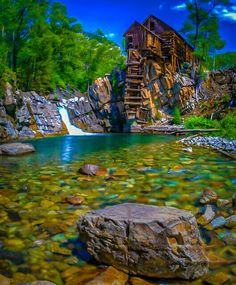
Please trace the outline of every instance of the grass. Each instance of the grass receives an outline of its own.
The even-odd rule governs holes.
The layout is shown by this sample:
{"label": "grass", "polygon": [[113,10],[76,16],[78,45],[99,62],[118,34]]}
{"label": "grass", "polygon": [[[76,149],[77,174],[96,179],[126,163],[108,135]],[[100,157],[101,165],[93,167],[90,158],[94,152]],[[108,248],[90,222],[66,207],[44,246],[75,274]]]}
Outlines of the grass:
{"label": "grass", "polygon": [[220,127],[222,136],[228,137],[230,139],[236,139],[236,113],[228,113],[225,118],[223,118],[220,122]]}
{"label": "grass", "polygon": [[205,118],[201,116],[191,116],[185,119],[184,125],[186,129],[210,129],[212,128],[219,129],[221,130],[213,134],[224,137],[225,137],[232,140],[236,139],[236,113],[228,113],[223,119],[219,121],[217,120],[212,120]]}
{"label": "grass", "polygon": [[181,118],[181,114],[179,108],[176,107],[173,112],[173,120],[172,120],[174,124],[178,124],[177,125],[181,124],[182,120]]}
{"label": "grass", "polygon": [[205,118],[201,116],[191,116],[187,118],[184,123],[185,128],[190,129],[205,129],[218,128],[218,121],[214,120],[212,120]]}

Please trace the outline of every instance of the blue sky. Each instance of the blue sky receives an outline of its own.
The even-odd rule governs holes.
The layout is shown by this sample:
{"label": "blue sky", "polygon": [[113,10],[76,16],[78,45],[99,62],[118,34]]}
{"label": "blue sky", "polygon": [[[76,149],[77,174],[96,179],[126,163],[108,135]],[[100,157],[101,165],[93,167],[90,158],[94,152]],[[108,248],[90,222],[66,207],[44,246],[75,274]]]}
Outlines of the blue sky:
{"label": "blue sky", "polygon": [[[78,22],[81,23],[85,31],[92,32],[96,31],[97,29],[101,29],[108,37],[120,45],[122,42],[122,35],[135,20],[142,22],[144,21],[146,17],[152,14],[160,18],[178,31],[181,27],[183,22],[186,18],[187,14],[185,6],[186,1],[176,0],[98,0],[57,0],[66,6],[68,10],[68,14],[78,19]],[[227,9],[224,7],[218,7],[216,11],[220,18],[220,32],[223,38],[227,43],[227,44],[223,51],[236,51],[236,0],[231,0],[233,7]]]}

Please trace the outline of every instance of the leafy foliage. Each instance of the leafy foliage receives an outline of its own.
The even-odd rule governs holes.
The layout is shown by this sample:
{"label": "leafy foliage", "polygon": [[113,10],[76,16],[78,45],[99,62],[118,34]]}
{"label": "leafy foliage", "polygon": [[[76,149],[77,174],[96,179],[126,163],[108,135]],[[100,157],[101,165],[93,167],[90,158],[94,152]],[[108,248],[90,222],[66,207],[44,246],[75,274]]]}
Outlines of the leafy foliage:
{"label": "leafy foliage", "polygon": [[209,57],[207,64],[207,68],[210,70],[214,70],[225,69],[236,67],[236,52],[225,52],[227,53],[218,54],[214,57]]}
{"label": "leafy foliage", "polygon": [[65,7],[60,3],[43,0],[38,1],[30,0],[5,0],[0,3],[1,12],[0,17],[0,76],[1,84],[3,84],[6,77],[11,77],[12,73],[16,74],[17,83],[18,87],[24,90],[32,89],[43,92],[49,92],[58,87],[64,88],[68,86],[77,88],[85,92],[87,88],[96,78],[111,72],[114,66],[124,66],[124,56],[122,55],[119,47],[104,36],[103,32],[99,30],[93,34],[84,33],[81,25],[77,23],[76,19],[69,17]]}
{"label": "leafy foliage", "polygon": [[189,14],[187,19],[184,23],[183,27],[181,31],[187,38],[188,40],[193,46],[195,50],[195,56],[203,62],[208,62],[210,57],[214,58],[217,50],[221,50],[225,46],[225,42],[220,38],[219,29],[219,19],[217,14],[214,9],[217,7],[226,7],[232,4],[228,0],[196,0],[192,1],[189,1],[186,5]]}
{"label": "leafy foliage", "polygon": [[221,133],[222,135],[229,138],[230,139],[236,139],[236,113],[229,113],[220,121],[220,125]]}
{"label": "leafy foliage", "polygon": [[190,129],[199,129],[197,128],[204,129],[217,128],[218,126],[218,122],[216,120],[212,120],[205,118],[201,116],[191,116],[187,118],[186,118],[184,122],[184,124],[185,128]]}
{"label": "leafy foliage", "polygon": [[175,107],[174,111],[173,112],[173,123],[176,124],[181,124],[181,120],[182,122],[181,118],[181,114],[179,108]]}
{"label": "leafy foliage", "polygon": [[218,129],[220,130],[214,134],[216,135],[220,135],[224,137],[226,137],[230,139],[236,139],[236,114],[234,113],[228,113],[223,119],[219,121],[217,120],[212,120],[205,118],[201,116],[191,116],[185,119],[184,126],[185,124],[185,128],[190,129],[194,129],[203,128],[207,129],[212,128]]}

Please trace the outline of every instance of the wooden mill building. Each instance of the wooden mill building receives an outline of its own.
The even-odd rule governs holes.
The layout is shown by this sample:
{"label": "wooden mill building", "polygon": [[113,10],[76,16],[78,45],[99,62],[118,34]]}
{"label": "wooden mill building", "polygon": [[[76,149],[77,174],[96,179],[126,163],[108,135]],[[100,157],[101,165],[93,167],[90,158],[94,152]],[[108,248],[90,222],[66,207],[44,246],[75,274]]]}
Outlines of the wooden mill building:
{"label": "wooden mill building", "polygon": [[170,71],[177,72],[183,62],[192,62],[193,58],[193,49],[184,39],[181,35],[168,25],[156,17],[154,16],[149,16],[142,25],[136,21],[133,23],[124,35],[126,42],[126,50],[128,55],[127,66],[126,90],[125,99],[125,103],[128,119],[135,119],[137,112],[141,107],[142,103],[142,98],[141,89],[144,85],[144,69],[145,63],[148,59],[152,59],[159,63],[163,68],[164,71],[167,66]]}

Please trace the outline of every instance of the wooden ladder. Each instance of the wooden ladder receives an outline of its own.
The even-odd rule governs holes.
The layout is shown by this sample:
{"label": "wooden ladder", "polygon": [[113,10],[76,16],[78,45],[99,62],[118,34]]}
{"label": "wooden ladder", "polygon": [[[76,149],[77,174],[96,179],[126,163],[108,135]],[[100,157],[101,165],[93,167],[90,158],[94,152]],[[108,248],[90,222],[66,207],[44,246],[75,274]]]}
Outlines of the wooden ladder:
{"label": "wooden ladder", "polygon": [[136,116],[138,111],[142,104],[142,98],[141,91],[143,80],[143,59],[140,53],[137,49],[129,49],[128,51],[127,72],[125,90],[125,98],[124,102],[126,110],[126,114],[128,119],[136,119]]}

